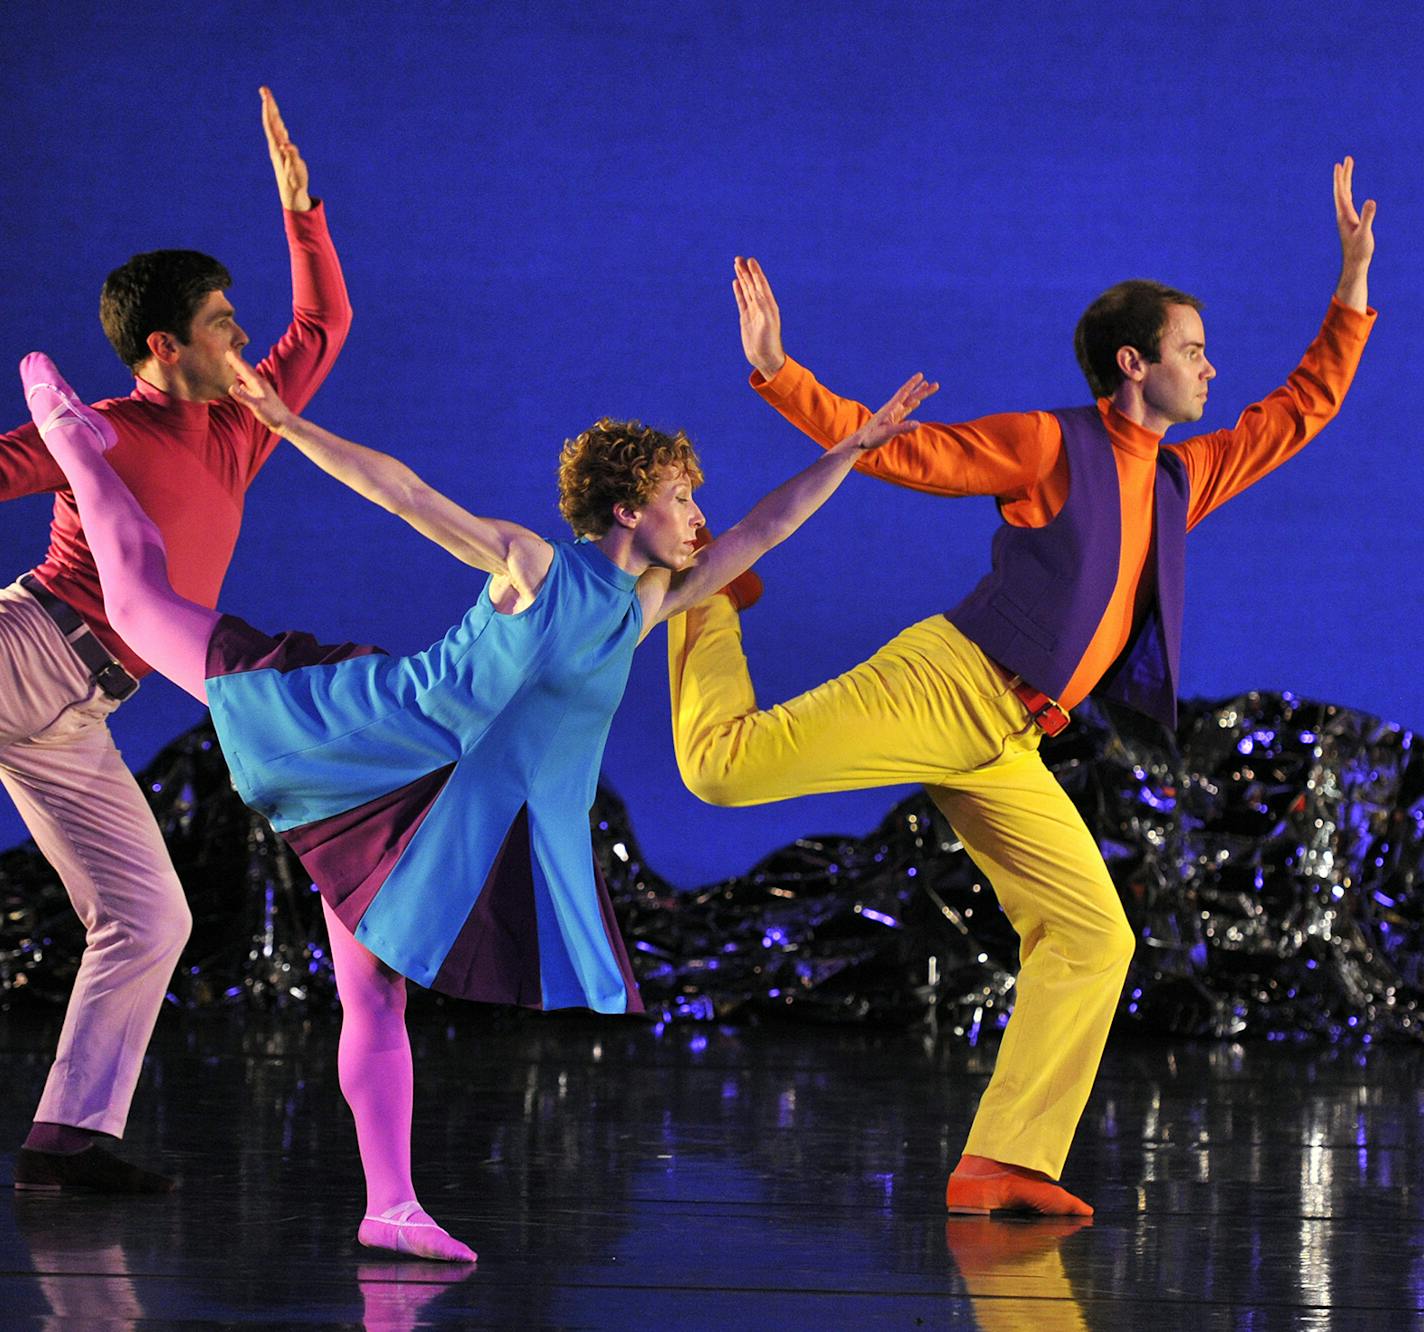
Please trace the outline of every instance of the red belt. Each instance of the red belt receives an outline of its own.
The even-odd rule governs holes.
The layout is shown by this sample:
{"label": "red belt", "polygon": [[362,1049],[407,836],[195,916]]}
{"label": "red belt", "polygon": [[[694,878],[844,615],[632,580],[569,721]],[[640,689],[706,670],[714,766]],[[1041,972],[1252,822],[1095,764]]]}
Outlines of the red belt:
{"label": "red belt", "polygon": [[1063,731],[1071,721],[1069,712],[1047,695],[1031,686],[1019,675],[1008,670],[995,660],[994,665],[1008,677],[1008,686],[1026,708],[1032,720],[1046,736],[1054,736]]}

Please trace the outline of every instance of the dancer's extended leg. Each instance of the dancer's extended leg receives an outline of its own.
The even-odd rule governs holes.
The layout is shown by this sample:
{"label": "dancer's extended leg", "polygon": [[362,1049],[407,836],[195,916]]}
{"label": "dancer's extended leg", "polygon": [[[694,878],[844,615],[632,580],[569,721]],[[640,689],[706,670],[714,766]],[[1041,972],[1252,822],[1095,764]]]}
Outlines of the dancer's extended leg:
{"label": "dancer's extended leg", "polygon": [[437,1225],[416,1201],[410,1166],[413,1087],[412,1058],[405,1023],[405,980],[361,945],[334,913],[323,903],[342,1010],[338,1065],[340,1086],[354,1117],[367,1188],[367,1211],[357,1233],[361,1244],[444,1261],[473,1262],[476,1254]]}
{"label": "dancer's extended leg", "polygon": [[205,703],[205,669],[208,641],[220,615],[177,594],[169,582],[163,538],[104,455],[115,442],[114,430],[104,418],[81,401],[45,354],[33,353],[23,359],[20,370],[29,409],[53,457],[71,485],[102,585],[107,616],[113,628],[150,666]]}
{"label": "dancer's extended leg", "polygon": [[759,710],[741,643],[740,619],[728,597],[715,596],[668,622],[669,672],[675,752],[683,780],[692,792],[711,804],[741,806],[812,794],[914,782],[937,786],[955,773],[998,761],[1030,725],[1022,707],[981,653],[940,615],[908,627],[861,665],[785,703]]}

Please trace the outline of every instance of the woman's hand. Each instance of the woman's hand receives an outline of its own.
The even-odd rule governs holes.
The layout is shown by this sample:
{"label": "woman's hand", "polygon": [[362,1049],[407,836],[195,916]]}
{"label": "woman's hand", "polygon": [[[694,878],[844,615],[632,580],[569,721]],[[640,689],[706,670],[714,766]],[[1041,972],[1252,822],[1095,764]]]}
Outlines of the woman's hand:
{"label": "woman's hand", "polygon": [[922,374],[917,373],[896,391],[894,395],[855,432],[834,446],[831,452],[854,451],[866,451],[877,448],[893,438],[910,432],[917,428],[918,423],[905,419],[912,413],[931,395],[938,391],[939,384],[926,382]]}
{"label": "woman's hand", "polygon": [[250,411],[262,425],[279,435],[295,416],[278,396],[271,383],[252,368],[235,351],[227,351],[226,358],[236,377],[229,390],[230,395]]}

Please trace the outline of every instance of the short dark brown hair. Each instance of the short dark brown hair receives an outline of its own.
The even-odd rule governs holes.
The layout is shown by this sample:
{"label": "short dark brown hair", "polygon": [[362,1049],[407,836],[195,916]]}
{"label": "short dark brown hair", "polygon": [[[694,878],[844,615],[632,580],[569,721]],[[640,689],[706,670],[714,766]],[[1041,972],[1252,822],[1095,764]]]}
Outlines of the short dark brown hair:
{"label": "short dark brown hair", "polygon": [[193,318],[209,292],[227,290],[233,279],[222,263],[201,252],[186,250],[160,250],[138,254],[109,274],[101,291],[100,316],[103,329],[120,358],[133,370],[151,355],[147,337],[155,331],[168,332],[185,345],[190,339]]}
{"label": "short dark brown hair", "polygon": [[685,473],[692,487],[702,484],[703,476],[697,454],[683,431],[670,435],[634,421],[618,421],[605,417],[563,446],[559,467],[560,511],[578,536],[601,537],[613,526],[613,508],[621,503],[637,509],[651,500],[665,469],[671,468]]}
{"label": "short dark brown hair", "polygon": [[1160,361],[1160,340],[1170,305],[1186,305],[1199,312],[1204,306],[1198,298],[1155,281],[1136,279],[1118,283],[1099,296],[1082,315],[1075,330],[1074,344],[1077,360],[1095,397],[1110,397],[1122,383],[1124,377],[1117,363],[1117,352],[1124,346],[1134,347],[1149,363]]}

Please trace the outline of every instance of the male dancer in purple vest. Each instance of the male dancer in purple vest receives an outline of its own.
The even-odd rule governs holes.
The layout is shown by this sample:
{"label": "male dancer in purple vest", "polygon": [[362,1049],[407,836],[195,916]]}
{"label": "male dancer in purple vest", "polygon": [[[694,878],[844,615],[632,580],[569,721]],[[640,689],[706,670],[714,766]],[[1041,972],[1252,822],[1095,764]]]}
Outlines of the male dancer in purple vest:
{"label": "male dancer in purple vest", "polygon": [[[1184,535],[1214,509],[1294,454],[1334,416],[1348,388],[1374,317],[1366,302],[1375,203],[1353,207],[1351,158],[1335,167],[1334,194],[1343,258],[1341,278],[1320,332],[1285,385],[1245,411],[1235,427],[1163,446],[1168,427],[1200,419],[1214,370],[1206,356],[1200,301],[1156,282],[1128,281],[1111,288],[1087,309],[1076,331],[1076,354],[1097,401],[1088,408],[994,416],[959,425],[925,424],[858,464],[861,470],[897,484],[940,495],[993,494],[1004,521],[993,542],[991,572],[955,609],[912,626],[852,671],[772,709],[758,709],[741,646],[739,616],[731,598],[717,596],[668,625],[674,740],[683,780],[704,801],[736,806],[874,785],[923,782],[990,883],[1022,943],[1015,1009],[945,1199],[951,1212],[1019,1210],[1088,1216],[1093,1209],[1056,1184],[1093,1082],[1135,942],[1101,856],[1076,810],[1037,755],[1039,740],[1067,726],[1069,710],[1094,689],[1173,725],[1182,611]],[[830,393],[782,350],[779,310],[758,263],[737,259],[734,286],[754,388],[823,447],[852,432],[870,416],[865,407]]]}

